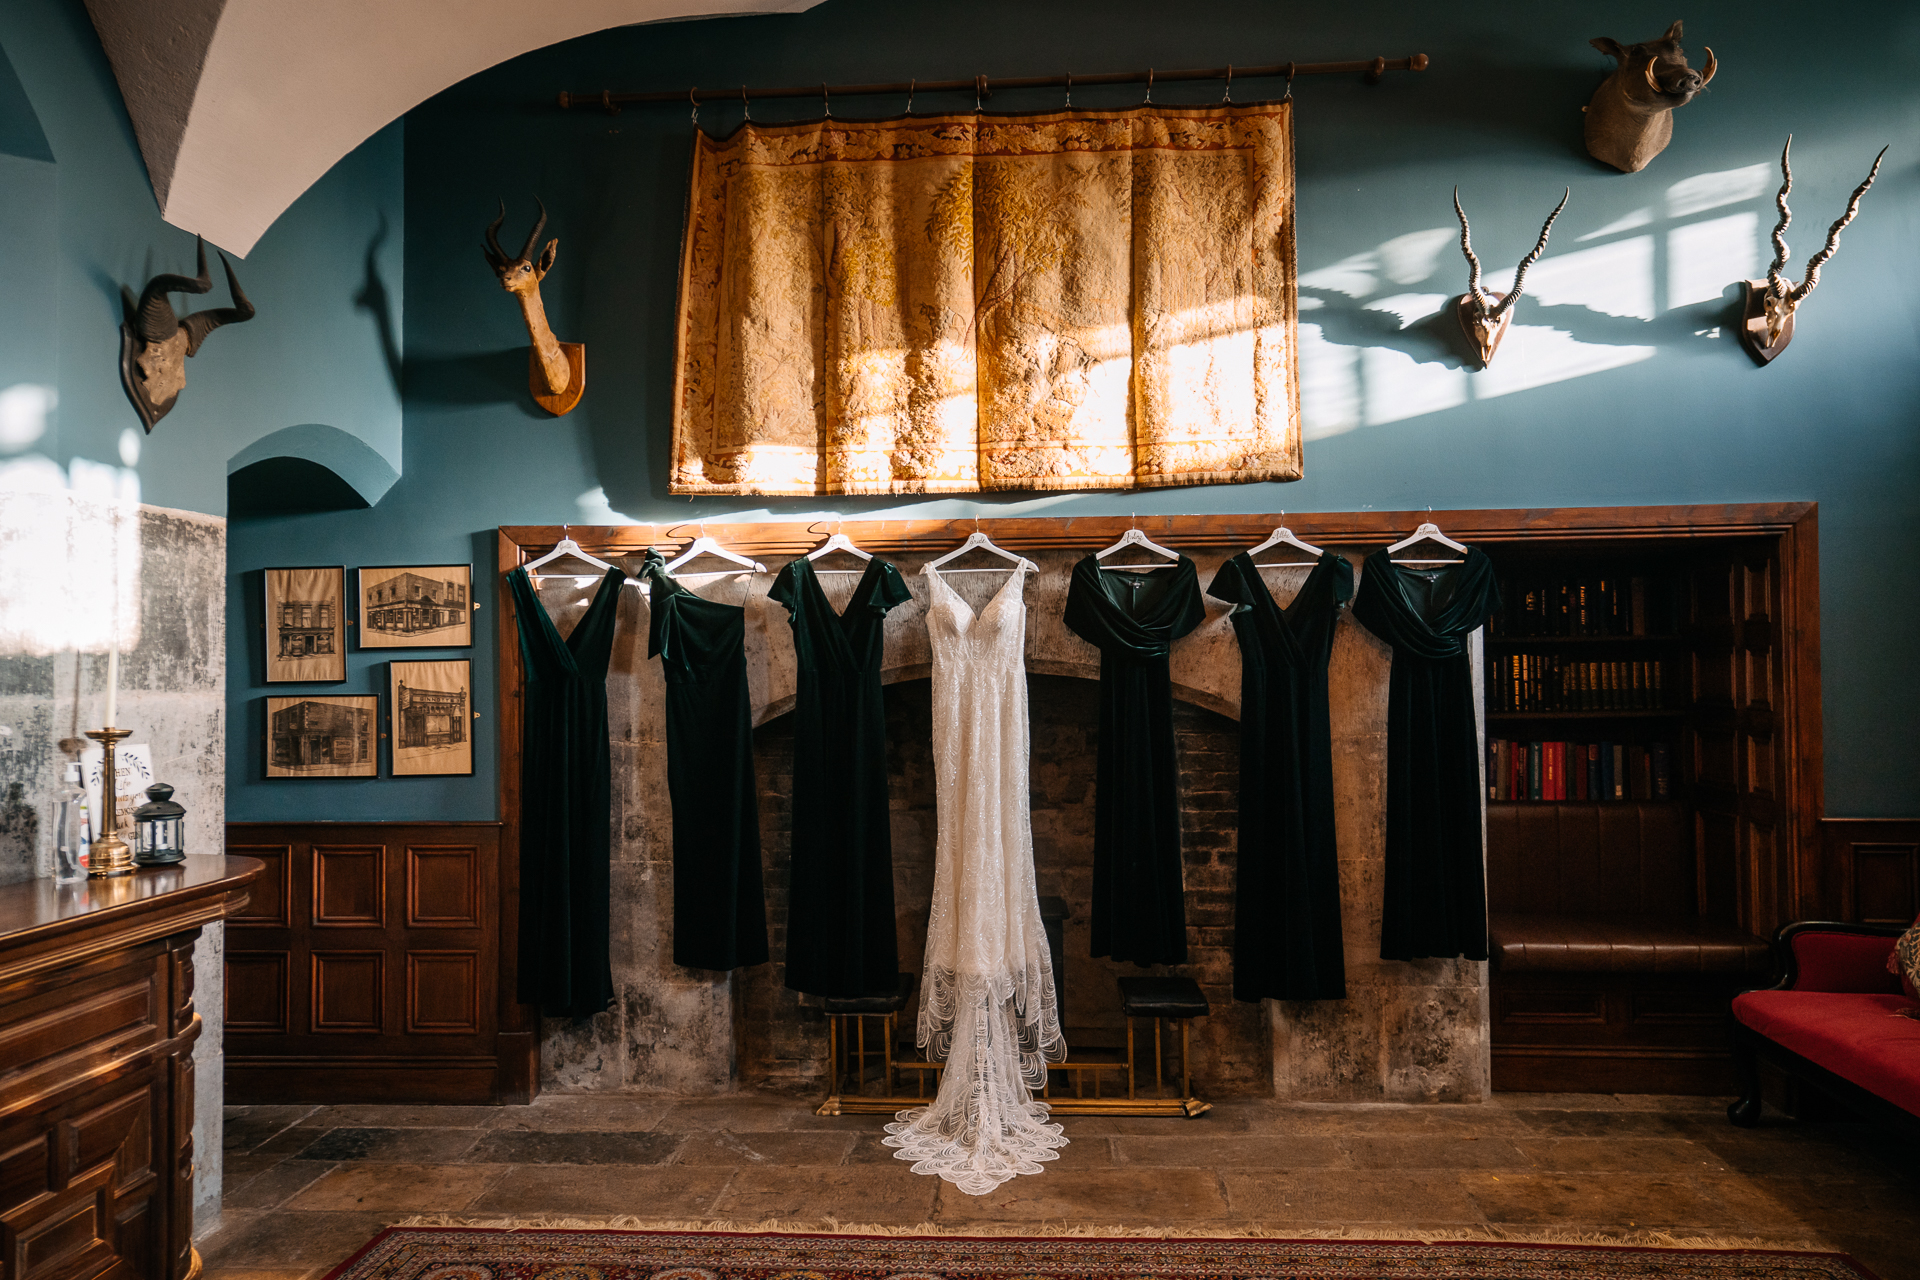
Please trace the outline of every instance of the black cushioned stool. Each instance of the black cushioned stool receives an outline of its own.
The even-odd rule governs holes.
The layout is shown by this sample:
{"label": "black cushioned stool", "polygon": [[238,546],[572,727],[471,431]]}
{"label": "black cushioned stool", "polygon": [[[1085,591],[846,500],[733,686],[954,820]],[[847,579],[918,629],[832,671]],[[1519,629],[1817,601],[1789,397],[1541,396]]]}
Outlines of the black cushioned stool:
{"label": "black cushioned stool", "polygon": [[[894,1043],[896,1038],[898,1016],[912,992],[915,980],[912,974],[900,973],[893,991],[857,997],[830,997],[823,1000],[829,1031],[828,1058],[829,1096],[816,1113],[826,1115],[839,1114],[843,1085],[851,1077],[855,1097],[867,1094],[868,1061],[877,1058],[880,1070],[878,1094],[889,1097],[895,1093]],[[878,1050],[868,1049],[867,1023],[870,1018],[880,1019]]]}
{"label": "black cushioned stool", "polygon": [[1119,977],[1122,1008],[1127,1018],[1128,1099],[1136,1098],[1136,1057],[1134,1018],[1154,1018],[1155,1096],[1165,1096],[1162,1026],[1166,1020],[1178,1020],[1180,1033],[1180,1099],[1192,1102],[1189,1060],[1189,1031],[1192,1018],[1208,1016],[1210,1007],[1197,983],[1189,977]]}

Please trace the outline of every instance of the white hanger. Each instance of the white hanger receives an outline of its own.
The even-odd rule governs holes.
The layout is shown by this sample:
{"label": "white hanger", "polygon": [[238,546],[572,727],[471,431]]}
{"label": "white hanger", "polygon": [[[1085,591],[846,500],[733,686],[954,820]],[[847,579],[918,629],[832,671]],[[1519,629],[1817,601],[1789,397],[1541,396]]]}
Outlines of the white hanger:
{"label": "white hanger", "polygon": [[[1323,550],[1300,539],[1287,527],[1282,526],[1275,529],[1268,538],[1245,553],[1250,558],[1276,546],[1290,546],[1316,558],[1323,554]],[[1256,563],[1256,568],[1287,568],[1306,567],[1298,562],[1275,562],[1263,565]]]}
{"label": "white hanger", "polygon": [[1014,562],[1009,568],[994,567],[949,570],[948,573],[993,572],[1037,572],[1037,566],[1031,561],[996,545],[985,533],[976,529],[960,546],[925,564],[922,571],[938,571],[939,567],[976,549],[984,550]]}
{"label": "white hanger", "polygon": [[[602,573],[619,567],[587,554],[568,534],[569,526],[563,525],[563,537],[551,551],[521,566],[531,576],[539,567],[564,557],[571,557],[597,567]],[[576,580],[590,580],[601,575],[575,574],[571,575],[553,574],[550,577],[570,577]]]}
{"label": "white hanger", "polygon": [[755,573],[766,573],[765,565],[729,551],[710,537],[700,534],[681,555],[664,566],[664,570],[670,577],[683,565],[703,554],[707,554],[742,567]]}
{"label": "white hanger", "polygon": [[[1128,547],[1135,546],[1177,562],[1181,558],[1180,554],[1157,544],[1148,539],[1138,528],[1129,528],[1118,541],[1094,554],[1097,561]],[[1169,566],[1161,565],[1117,565],[1113,569],[1140,572],[1150,572]]]}
{"label": "white hanger", "polygon": [[[1462,563],[1470,548],[1446,537],[1436,525],[1430,522],[1422,522],[1411,536],[1389,546],[1387,550],[1393,563],[1412,566],[1431,565],[1449,565]],[[1460,558],[1434,559],[1402,559],[1393,554],[1422,542],[1433,542],[1460,553]]]}
{"label": "white hanger", "polygon": [[[872,555],[858,547],[842,532],[836,531],[820,546],[807,554],[805,558],[809,561],[816,561],[836,551],[844,551],[864,561],[871,561]],[[864,573],[864,569],[816,569],[815,573]]]}

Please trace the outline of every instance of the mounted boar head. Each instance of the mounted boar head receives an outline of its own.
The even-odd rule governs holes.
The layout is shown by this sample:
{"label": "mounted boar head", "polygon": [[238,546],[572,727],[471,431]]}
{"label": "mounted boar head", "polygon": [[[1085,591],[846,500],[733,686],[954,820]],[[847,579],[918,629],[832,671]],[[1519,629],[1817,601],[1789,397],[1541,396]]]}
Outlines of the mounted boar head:
{"label": "mounted boar head", "polygon": [[1823,249],[1809,259],[1802,283],[1791,286],[1782,276],[1789,250],[1783,234],[1792,221],[1787,199],[1792,187],[1790,160],[1791,134],[1782,153],[1783,182],[1775,200],[1780,217],[1772,236],[1775,253],[1766,281],[1744,281],[1745,309],[1740,335],[1743,346],[1762,367],[1783,351],[1792,338],[1795,309],[1819,284],[1820,270],[1837,250],[1840,234],[1856,215],[1861,199],[1874,182],[1887,149],[1883,147],[1865,180],[1854,190],[1842,216],[1831,225]]}
{"label": "mounted boar head", "polygon": [[1592,46],[1617,60],[1616,70],[1602,83],[1585,109],[1585,144],[1591,156],[1625,172],[1639,172],[1669,144],[1672,134],[1671,111],[1687,103],[1710,82],[1717,70],[1717,62],[1710,47],[1703,71],[1692,70],[1679,43],[1683,24],[1676,20],[1661,38],[1625,46],[1607,36],[1591,39]]}
{"label": "mounted boar head", "polygon": [[206,310],[179,317],[168,300],[169,293],[207,293],[211,287],[203,241],[197,241],[197,275],[193,277],[165,274],[152,277],[135,302],[124,289],[121,366],[123,387],[149,433],[174,405],[185,383],[185,359],[195,355],[209,333],[223,324],[248,321],[257,312],[238,283],[229,262],[221,255],[233,306]]}
{"label": "mounted boar head", "polygon": [[1460,203],[1456,186],[1453,202],[1461,225],[1461,248],[1469,266],[1468,292],[1456,300],[1457,315],[1463,329],[1474,344],[1483,368],[1489,365],[1511,321],[1513,307],[1523,292],[1525,275],[1544,249],[1552,226],[1570,197],[1570,188],[1546,220],[1534,248],[1521,260],[1516,269],[1512,288],[1503,295],[1487,290],[1480,285],[1481,267],[1471,245],[1469,223]]}
{"label": "mounted boar head", "polygon": [[548,220],[543,202],[539,202],[540,214],[519,255],[509,256],[502,248],[496,236],[505,219],[504,201],[498,217],[486,228],[484,254],[504,289],[513,295],[518,303],[531,340],[529,386],[536,401],[556,416],[568,412],[578,401],[584,388],[584,344],[558,342],[549,327],[540,293],[540,284],[557,259],[557,239],[548,241],[537,259],[532,255]]}

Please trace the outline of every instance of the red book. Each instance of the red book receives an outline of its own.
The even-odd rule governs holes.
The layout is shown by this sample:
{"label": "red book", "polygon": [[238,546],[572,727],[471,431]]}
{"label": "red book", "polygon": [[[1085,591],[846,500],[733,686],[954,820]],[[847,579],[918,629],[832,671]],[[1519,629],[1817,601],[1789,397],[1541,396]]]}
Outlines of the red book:
{"label": "red book", "polygon": [[1542,800],[1553,801],[1563,799],[1562,789],[1562,776],[1564,761],[1564,746],[1558,742],[1549,742],[1544,745],[1543,756]]}

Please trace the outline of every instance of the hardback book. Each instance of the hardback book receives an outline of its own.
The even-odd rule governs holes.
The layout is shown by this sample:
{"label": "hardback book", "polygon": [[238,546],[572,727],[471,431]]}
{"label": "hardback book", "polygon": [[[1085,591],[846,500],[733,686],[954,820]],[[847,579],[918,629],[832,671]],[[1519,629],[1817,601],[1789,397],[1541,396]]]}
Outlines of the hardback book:
{"label": "hardback book", "polygon": [[1613,743],[1611,747],[1611,773],[1609,795],[1611,799],[1618,801],[1627,799],[1627,783],[1626,750],[1625,744]]}
{"label": "hardback book", "polygon": [[1527,789],[1526,798],[1533,801],[1542,800],[1542,744],[1536,741],[1527,743]]}
{"label": "hardback book", "polygon": [[1600,758],[1601,744],[1592,743],[1585,746],[1583,766],[1587,781],[1587,798],[1595,800],[1605,799],[1602,783]]}
{"label": "hardback book", "polygon": [[1670,763],[1670,751],[1667,743],[1656,743],[1649,749],[1650,763],[1650,781],[1651,785],[1650,798],[1657,801],[1664,801],[1672,798]]}

